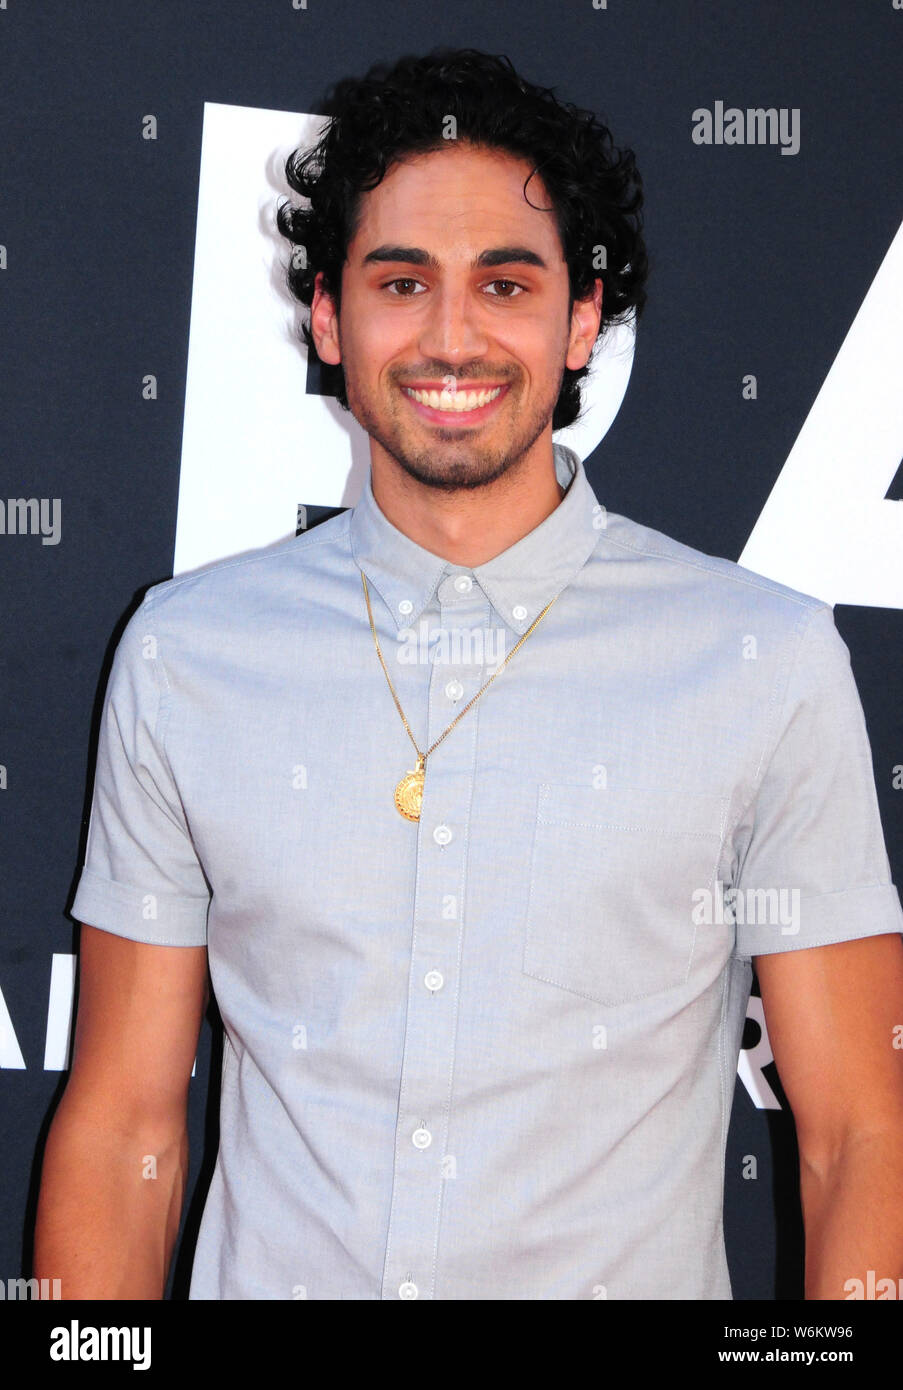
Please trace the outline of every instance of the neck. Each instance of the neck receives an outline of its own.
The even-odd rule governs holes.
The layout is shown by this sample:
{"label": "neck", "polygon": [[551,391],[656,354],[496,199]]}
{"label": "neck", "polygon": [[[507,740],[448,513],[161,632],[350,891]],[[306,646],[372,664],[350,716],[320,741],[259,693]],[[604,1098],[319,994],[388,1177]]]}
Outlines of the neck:
{"label": "neck", "polygon": [[524,458],[526,466],[514,468],[491,483],[478,488],[448,492],[418,482],[381,448],[371,446],[371,485],[375,501],[384,515],[396,528],[425,549],[457,565],[472,568],[489,561],[536,528],[560,503],[566,490],[558,483],[550,441],[548,450],[534,460]]}

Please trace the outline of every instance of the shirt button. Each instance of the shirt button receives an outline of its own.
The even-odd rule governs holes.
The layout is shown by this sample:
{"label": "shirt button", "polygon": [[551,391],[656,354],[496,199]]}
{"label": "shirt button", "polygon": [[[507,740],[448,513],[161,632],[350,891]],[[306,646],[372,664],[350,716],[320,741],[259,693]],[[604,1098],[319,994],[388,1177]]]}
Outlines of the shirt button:
{"label": "shirt button", "polygon": [[417,1148],[421,1149],[425,1149],[431,1144],[432,1138],[431,1133],[424,1128],[419,1128],[412,1134],[412,1141]]}
{"label": "shirt button", "polygon": [[472,589],[473,583],[472,579],[467,575],[457,575],[454,581],[454,587],[457,592],[462,593],[467,593]]}
{"label": "shirt button", "polygon": [[441,846],[447,845],[453,838],[452,830],[444,824],[440,824],[433,830],[433,837],[436,843]]}
{"label": "shirt button", "polygon": [[399,602],[398,607],[400,613],[407,615],[413,611],[413,604],[411,600],[404,599]]}
{"label": "shirt button", "polygon": [[405,1281],[399,1287],[399,1297],[403,1299],[417,1299],[419,1291],[415,1283],[409,1281]]}
{"label": "shirt button", "polygon": [[431,991],[436,991],[442,988],[444,983],[444,976],[437,970],[430,970],[424,977],[424,985]]}
{"label": "shirt button", "polygon": [[520,621],[524,620],[527,616],[527,608],[519,604],[514,607],[512,611],[515,620]]}
{"label": "shirt button", "polygon": [[448,699],[454,702],[459,700],[462,696],[464,692],[463,685],[457,680],[452,680],[445,686],[445,692]]}

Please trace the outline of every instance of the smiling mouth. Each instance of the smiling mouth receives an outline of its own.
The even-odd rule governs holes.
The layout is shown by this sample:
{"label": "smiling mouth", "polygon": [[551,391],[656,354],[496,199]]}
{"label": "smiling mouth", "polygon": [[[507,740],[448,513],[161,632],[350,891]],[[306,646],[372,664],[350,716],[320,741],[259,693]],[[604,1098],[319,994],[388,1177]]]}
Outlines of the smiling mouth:
{"label": "smiling mouth", "polygon": [[444,388],[440,390],[418,390],[408,387],[401,387],[405,394],[422,406],[451,415],[469,413],[482,408],[496,400],[506,387],[500,386],[495,388],[480,390],[463,390],[449,391]]}

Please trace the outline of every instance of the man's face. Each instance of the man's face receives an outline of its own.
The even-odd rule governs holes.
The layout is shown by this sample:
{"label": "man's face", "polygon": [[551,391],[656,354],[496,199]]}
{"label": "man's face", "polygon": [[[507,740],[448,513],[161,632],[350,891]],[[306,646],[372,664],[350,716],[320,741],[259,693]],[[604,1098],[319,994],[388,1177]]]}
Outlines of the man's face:
{"label": "man's face", "polygon": [[[342,363],[350,409],[370,437],[375,461],[380,448],[420,483],[447,490],[477,487],[495,480],[523,459],[542,436],[551,440],[551,420],[566,366],[583,366],[599,324],[588,337],[568,314],[568,271],[549,198],[538,175],[529,182],[527,203],[523,189],[532,166],[503,152],[450,142],[447,149],[394,164],[378,187],[362,196],[361,222],[347,252],[338,322],[318,276],[311,323],[322,360]],[[443,392],[440,400],[423,393]]]}

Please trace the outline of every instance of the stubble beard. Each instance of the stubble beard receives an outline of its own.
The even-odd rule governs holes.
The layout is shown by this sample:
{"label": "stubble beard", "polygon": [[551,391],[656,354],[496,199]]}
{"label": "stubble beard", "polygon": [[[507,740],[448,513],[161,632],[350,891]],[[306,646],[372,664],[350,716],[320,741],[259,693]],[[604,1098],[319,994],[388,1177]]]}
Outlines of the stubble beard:
{"label": "stubble beard", "polygon": [[[351,413],[368,435],[375,439],[406,474],[421,485],[445,492],[472,490],[491,485],[506,475],[514,475],[521,461],[551,420],[561,387],[564,370],[563,364],[559,380],[551,399],[537,403],[529,418],[524,421],[514,410],[515,428],[505,445],[488,446],[479,444],[478,431],[435,426],[431,431],[434,442],[428,447],[415,441],[398,418],[405,405],[399,400],[397,410],[378,413],[369,402],[363,401],[346,377],[346,389]],[[398,386],[392,382],[391,390],[398,391]]]}

